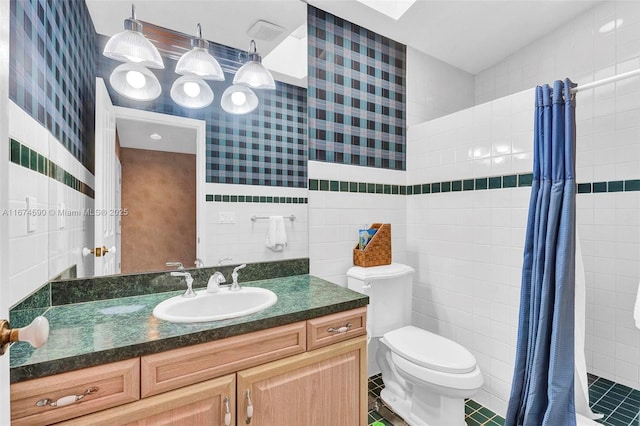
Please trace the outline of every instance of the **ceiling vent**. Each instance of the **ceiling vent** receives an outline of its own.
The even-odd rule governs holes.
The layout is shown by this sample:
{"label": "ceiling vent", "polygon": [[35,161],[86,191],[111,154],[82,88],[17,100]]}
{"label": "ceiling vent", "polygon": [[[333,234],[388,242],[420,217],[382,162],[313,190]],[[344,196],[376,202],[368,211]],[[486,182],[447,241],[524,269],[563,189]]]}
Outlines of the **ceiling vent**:
{"label": "ceiling vent", "polygon": [[285,28],[269,22],[263,20],[259,20],[254,24],[252,26],[247,32],[249,36],[255,39],[266,41],[274,41],[281,35],[285,32]]}

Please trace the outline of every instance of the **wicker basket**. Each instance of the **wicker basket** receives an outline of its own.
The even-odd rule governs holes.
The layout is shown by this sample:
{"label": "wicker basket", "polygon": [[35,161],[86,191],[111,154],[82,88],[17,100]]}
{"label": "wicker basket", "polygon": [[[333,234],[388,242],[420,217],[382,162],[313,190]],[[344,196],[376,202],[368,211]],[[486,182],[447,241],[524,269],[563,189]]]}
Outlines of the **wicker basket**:
{"label": "wicker basket", "polygon": [[378,229],[364,249],[360,250],[357,244],[353,251],[353,264],[357,266],[368,267],[387,265],[391,264],[392,260],[391,237],[391,224],[373,223],[370,228]]}

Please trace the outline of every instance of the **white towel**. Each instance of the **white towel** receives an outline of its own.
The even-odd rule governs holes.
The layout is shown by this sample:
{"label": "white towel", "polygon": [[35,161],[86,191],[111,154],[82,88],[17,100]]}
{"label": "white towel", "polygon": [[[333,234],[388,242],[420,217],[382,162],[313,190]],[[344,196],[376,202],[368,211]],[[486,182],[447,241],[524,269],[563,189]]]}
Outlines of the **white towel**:
{"label": "white towel", "polygon": [[284,219],[282,216],[269,216],[269,226],[265,242],[265,245],[270,249],[274,251],[282,251],[287,244],[287,237],[285,228]]}
{"label": "white towel", "polygon": [[638,287],[638,291],[635,303],[634,312],[634,316],[636,327],[640,329],[640,283],[639,281]]}

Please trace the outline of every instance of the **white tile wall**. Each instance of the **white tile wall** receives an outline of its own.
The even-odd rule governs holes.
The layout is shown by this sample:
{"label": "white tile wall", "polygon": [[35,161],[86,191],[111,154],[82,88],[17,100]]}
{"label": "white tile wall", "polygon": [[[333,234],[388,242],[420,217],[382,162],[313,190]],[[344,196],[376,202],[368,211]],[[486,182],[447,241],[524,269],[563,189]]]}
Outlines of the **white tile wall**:
{"label": "white tile wall", "polygon": [[[398,195],[318,191],[309,191],[309,253],[311,274],[318,276],[340,285],[346,286],[346,272],[353,264],[353,249],[357,242],[358,231],[363,225],[378,222],[392,224],[392,257],[395,262],[406,262],[406,241],[407,237],[406,216],[406,197]],[[405,172],[309,161],[309,179],[325,179],[358,182],[395,184],[406,184]]]}
{"label": "white tile wall", "polygon": [[[82,212],[93,207],[93,200],[61,183],[21,166],[11,163],[9,167],[9,209],[26,209],[26,197],[34,197],[37,201],[35,206],[43,215],[36,217],[36,228],[34,232],[27,232],[26,216],[10,216],[9,250],[10,248],[9,285],[10,305],[15,304],[45,283],[51,278],[73,265],[77,266],[79,276],[91,272],[92,266],[81,254],[82,247],[91,246],[93,224],[90,215],[66,216],[63,224],[59,213],[60,203],[64,202],[66,211]],[[10,120],[9,135],[23,144],[44,155],[85,183],[93,185],[93,175],[83,166],[37,122],[12,102],[9,102],[9,114]]]}
{"label": "white tile wall", "polygon": [[[507,189],[410,196],[407,203],[408,260],[417,272],[414,296],[414,319],[417,324],[458,341],[473,351],[485,376],[485,385],[476,399],[502,415],[506,410],[513,367],[523,246],[530,188]],[[632,311],[633,295],[640,280],[640,192],[578,194],[578,228],[582,242],[587,284],[586,354],[589,371],[635,388],[640,388],[640,330],[634,329]],[[533,90],[528,90],[410,128],[408,132],[408,184],[445,180],[531,172],[532,158]],[[640,122],[620,117],[640,112],[637,102],[626,99],[628,91],[636,92],[638,82],[628,80],[624,92],[615,85],[597,91],[603,99],[610,98],[614,106],[600,113],[587,93],[579,93],[577,101],[577,132],[578,182],[585,182],[640,178],[640,162],[636,154]],[[615,112],[619,104],[625,105],[625,112]],[[496,165],[496,159],[504,159],[504,164]]]}
{"label": "white tile wall", "polygon": [[[203,260],[206,265],[216,265],[221,259],[232,258],[227,263],[237,263],[280,260],[285,259],[304,258],[309,256],[308,218],[308,204],[205,202],[205,234],[201,243],[206,245],[206,254]],[[206,194],[294,197],[307,198],[308,193],[307,189],[208,183],[205,187]],[[288,242],[287,246],[279,253],[264,246],[268,228],[268,220],[251,221],[252,216],[267,216],[278,215],[287,216],[296,215],[295,221],[284,219]],[[233,215],[236,223],[220,223],[219,217],[220,213]]]}

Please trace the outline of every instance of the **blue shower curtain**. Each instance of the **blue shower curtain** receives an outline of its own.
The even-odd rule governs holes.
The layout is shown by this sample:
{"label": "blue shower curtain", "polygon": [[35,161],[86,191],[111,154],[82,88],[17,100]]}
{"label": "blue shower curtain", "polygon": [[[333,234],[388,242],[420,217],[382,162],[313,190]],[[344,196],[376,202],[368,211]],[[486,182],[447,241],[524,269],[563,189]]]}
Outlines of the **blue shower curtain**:
{"label": "blue shower curtain", "polygon": [[516,361],[505,425],[548,426],[568,426],[576,424],[574,396],[574,300],[575,278],[575,107],[570,91],[574,84],[569,79],[554,82],[553,90],[547,85],[536,87],[533,178],[524,251]]}

